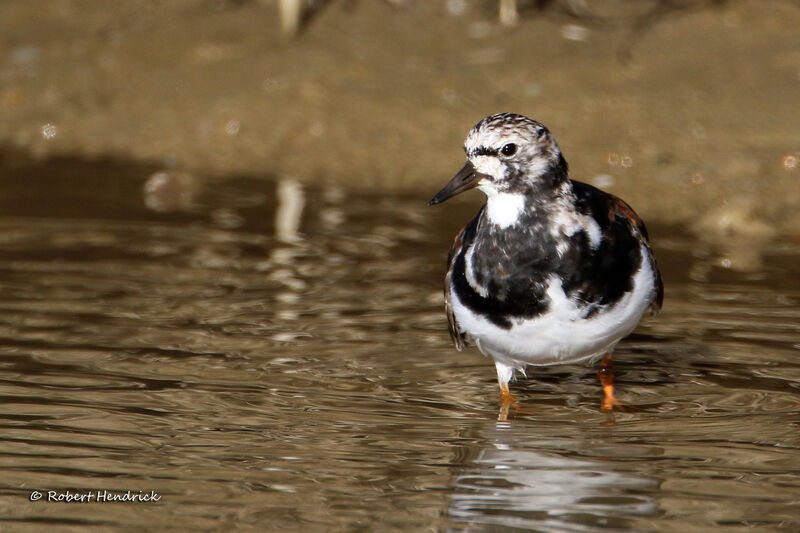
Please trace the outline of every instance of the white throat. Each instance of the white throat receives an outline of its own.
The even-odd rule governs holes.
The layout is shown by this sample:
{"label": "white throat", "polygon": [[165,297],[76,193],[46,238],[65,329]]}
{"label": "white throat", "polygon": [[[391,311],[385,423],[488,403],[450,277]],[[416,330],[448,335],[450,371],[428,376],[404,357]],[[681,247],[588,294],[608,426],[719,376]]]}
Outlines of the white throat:
{"label": "white throat", "polygon": [[500,192],[487,188],[480,188],[487,196],[487,215],[490,222],[502,229],[515,225],[518,221],[526,206],[526,197],[522,194],[517,194]]}

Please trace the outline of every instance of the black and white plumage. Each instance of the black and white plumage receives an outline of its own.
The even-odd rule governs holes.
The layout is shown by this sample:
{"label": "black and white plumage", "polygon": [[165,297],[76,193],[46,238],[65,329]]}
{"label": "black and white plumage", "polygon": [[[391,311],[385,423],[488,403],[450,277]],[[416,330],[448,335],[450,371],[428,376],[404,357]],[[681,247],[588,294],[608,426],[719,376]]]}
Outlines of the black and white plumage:
{"label": "black and white plumage", "polygon": [[663,294],[661,277],[642,221],[624,201],[592,186],[571,179],[557,143],[545,126],[525,116],[503,113],[484,118],[469,133],[464,144],[467,163],[429,203],[434,205],[475,186],[487,195],[487,202],[456,237],[449,255],[445,286],[445,304],[451,337],[459,350],[471,341],[495,362],[503,398],[510,397],[507,386],[516,369],[524,372],[526,365],[548,365],[593,360],[611,352],[618,341],[633,331],[644,314],[660,310]]}

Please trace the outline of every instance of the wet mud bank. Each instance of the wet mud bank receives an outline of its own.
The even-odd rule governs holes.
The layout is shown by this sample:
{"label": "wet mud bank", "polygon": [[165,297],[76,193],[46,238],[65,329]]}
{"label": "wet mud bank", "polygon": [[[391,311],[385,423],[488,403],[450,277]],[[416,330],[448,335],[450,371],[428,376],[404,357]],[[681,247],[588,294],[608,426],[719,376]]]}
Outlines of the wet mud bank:
{"label": "wet mud bank", "polygon": [[328,182],[355,188],[415,190],[428,197],[461,165],[463,136],[482,116],[499,111],[521,112],[547,124],[559,141],[575,178],[593,183],[627,199],[646,220],[686,225],[715,239],[764,239],[800,227],[800,116],[800,39],[800,8],[790,3],[742,1],[688,3],[689,9],[659,13],[659,2],[588,4],[589,12],[575,14],[558,2],[522,12],[521,22],[513,29],[499,25],[489,3],[471,2],[358,2],[330,2],[295,40],[281,35],[274,1],[200,2],[185,0],[167,3],[123,1],[110,11],[92,3],[58,1],[43,9],[34,3],[11,1],[0,4],[0,146],[38,159],[67,154],[81,158],[112,157],[210,176],[241,174],[289,177],[304,182]]}

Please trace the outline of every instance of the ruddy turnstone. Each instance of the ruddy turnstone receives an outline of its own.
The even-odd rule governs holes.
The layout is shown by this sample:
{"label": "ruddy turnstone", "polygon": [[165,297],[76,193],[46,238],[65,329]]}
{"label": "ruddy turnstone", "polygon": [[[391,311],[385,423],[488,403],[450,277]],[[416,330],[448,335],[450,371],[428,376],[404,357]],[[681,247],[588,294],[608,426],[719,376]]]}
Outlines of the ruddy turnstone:
{"label": "ruddy turnstone", "polygon": [[642,221],[625,201],[587,184],[570,179],[567,164],[553,136],[543,124],[522,115],[505,113],[486,117],[470,130],[465,142],[466,164],[428,203],[433,206],[475,186],[487,195],[487,202],[456,237],[448,257],[445,281],[445,305],[451,338],[459,351],[472,340],[483,354],[494,358],[501,392],[501,420],[506,418],[509,406],[517,403],[507,387],[516,369],[524,373],[526,367],[594,361],[603,357],[598,373],[604,391],[603,410],[611,410],[616,405],[610,354],[617,343],[632,332],[646,312],[658,313],[663,299],[662,280]]}

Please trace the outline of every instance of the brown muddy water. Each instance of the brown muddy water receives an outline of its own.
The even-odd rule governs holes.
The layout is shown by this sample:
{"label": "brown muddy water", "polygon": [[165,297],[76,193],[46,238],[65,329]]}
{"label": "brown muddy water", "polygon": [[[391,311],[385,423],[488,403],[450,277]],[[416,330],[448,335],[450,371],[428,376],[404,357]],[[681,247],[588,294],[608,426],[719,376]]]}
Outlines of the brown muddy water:
{"label": "brown muddy water", "polygon": [[[620,399],[630,408],[611,419],[597,410],[601,397],[593,368],[568,366],[540,369],[513,385],[527,411],[500,424],[494,366],[473,349],[457,353],[448,339],[440,292],[445,256],[453,235],[478,207],[479,194],[432,209],[424,205],[441,183],[415,194],[381,195],[342,188],[245,177],[209,182],[179,173],[154,176],[151,168],[62,159],[38,164],[7,160],[0,170],[0,531],[62,530],[443,531],[800,531],[800,283],[800,243],[792,236],[718,250],[671,227],[650,228],[666,284],[665,310],[620,345],[615,358]],[[106,501],[129,492],[158,502]],[[82,496],[85,502],[48,501]]]}

